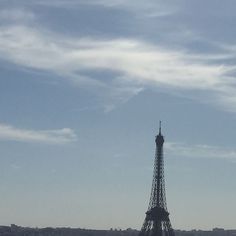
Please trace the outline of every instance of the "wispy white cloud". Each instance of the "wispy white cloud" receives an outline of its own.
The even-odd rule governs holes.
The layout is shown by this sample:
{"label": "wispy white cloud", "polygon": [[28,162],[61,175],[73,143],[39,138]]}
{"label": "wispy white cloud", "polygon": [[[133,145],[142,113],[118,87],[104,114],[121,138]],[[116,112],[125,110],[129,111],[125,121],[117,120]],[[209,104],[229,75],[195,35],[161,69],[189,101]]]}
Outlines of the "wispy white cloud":
{"label": "wispy white cloud", "polygon": [[181,157],[194,158],[212,158],[223,159],[228,160],[234,162],[236,161],[236,149],[215,146],[205,145],[200,144],[190,145],[185,143],[167,142],[165,145],[165,149],[168,154],[168,155]]}
{"label": "wispy white cloud", "polygon": [[135,14],[139,17],[161,17],[171,15],[177,11],[177,7],[172,5],[172,6],[163,1],[155,0],[138,1],[132,0],[126,1],[128,0],[93,0],[89,1],[83,0],[81,2],[92,5],[99,5],[108,8],[114,8],[122,10],[129,11]]}
{"label": "wispy white cloud", "polygon": [[[202,55],[203,60],[199,56],[190,54],[187,52],[168,49],[139,40],[122,38],[118,39],[71,38],[56,34],[39,28],[35,29],[25,26],[19,26],[0,27],[0,58],[25,67],[52,72],[80,86],[84,85],[99,88],[100,91],[111,93],[113,97],[121,101],[126,101],[126,98],[136,94],[146,87],[151,86],[155,86],[167,90],[171,90],[192,91],[190,90],[202,91],[209,96],[214,96],[215,102],[228,109],[233,111],[236,106],[236,90],[233,73],[236,66],[228,64],[219,64],[213,57],[224,58],[231,58],[236,56],[233,52],[226,52],[216,55]],[[86,71],[112,71],[114,76],[109,79],[104,80],[101,76],[97,78],[83,74]],[[201,100],[200,95],[197,99]]]}
{"label": "wispy white cloud", "polygon": [[157,4],[161,2],[157,0],[156,1],[150,0],[144,1],[146,2],[140,1],[138,2],[134,0],[128,0],[130,1],[122,0],[91,0],[90,2],[83,0],[79,2],[82,2],[88,4],[101,5],[105,7],[122,8],[126,9],[124,10],[137,9],[144,9],[142,10],[149,9],[155,7],[159,5],[159,8],[161,8],[161,4]]}
{"label": "wispy white cloud", "polygon": [[33,4],[48,6],[61,7],[65,8],[78,7],[82,5],[80,4],[91,6],[101,6],[107,8],[116,8],[122,10],[128,11],[135,12],[140,15],[145,16],[156,17],[165,16],[173,13],[176,9],[176,7],[171,6],[166,3],[162,1],[154,0],[138,1],[132,0],[126,1],[128,0],[88,0],[90,1],[84,0],[56,0],[52,1],[42,0],[34,0],[30,2],[26,1],[24,2],[27,4],[35,5]]}
{"label": "wispy white cloud", "polygon": [[15,22],[19,23],[20,22],[24,22],[31,21],[35,19],[35,15],[34,13],[23,8],[16,8],[14,9],[6,8],[1,10],[0,11],[0,20],[2,21]]}
{"label": "wispy white cloud", "polygon": [[0,124],[0,140],[8,140],[24,142],[35,142],[39,143],[56,144],[62,144],[69,143],[75,141],[76,141],[77,137],[75,133],[72,129],[68,128],[66,128],[55,130],[36,130],[22,129],[16,128],[12,126],[4,124]]}

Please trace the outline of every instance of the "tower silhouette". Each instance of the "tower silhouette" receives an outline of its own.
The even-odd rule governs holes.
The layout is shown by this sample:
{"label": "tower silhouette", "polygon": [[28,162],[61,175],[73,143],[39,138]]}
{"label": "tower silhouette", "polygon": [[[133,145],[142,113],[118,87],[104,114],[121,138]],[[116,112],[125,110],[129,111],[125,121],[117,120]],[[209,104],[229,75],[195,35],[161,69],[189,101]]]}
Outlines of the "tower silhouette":
{"label": "tower silhouette", "polygon": [[155,156],[154,167],[152,187],[149,205],[147,210],[146,215],[140,234],[140,236],[174,236],[174,231],[173,231],[169,217],[169,213],[167,210],[165,191],[164,169],[163,150],[164,138],[161,133],[161,123],[160,121],[159,133],[156,137],[155,141],[156,145],[156,151]]}

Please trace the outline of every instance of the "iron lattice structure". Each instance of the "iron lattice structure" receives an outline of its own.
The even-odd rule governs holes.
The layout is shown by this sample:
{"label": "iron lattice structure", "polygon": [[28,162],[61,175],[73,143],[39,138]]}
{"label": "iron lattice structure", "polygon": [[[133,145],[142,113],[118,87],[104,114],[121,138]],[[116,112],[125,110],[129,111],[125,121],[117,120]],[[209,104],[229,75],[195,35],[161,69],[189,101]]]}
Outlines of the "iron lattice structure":
{"label": "iron lattice structure", "polygon": [[156,145],[156,151],[155,156],[154,167],[152,187],[149,205],[148,210],[139,236],[173,236],[175,235],[173,230],[171,224],[169,217],[169,213],[167,209],[165,190],[164,169],[163,150],[164,138],[161,133],[161,123],[160,121],[159,133],[156,137],[155,141]]}

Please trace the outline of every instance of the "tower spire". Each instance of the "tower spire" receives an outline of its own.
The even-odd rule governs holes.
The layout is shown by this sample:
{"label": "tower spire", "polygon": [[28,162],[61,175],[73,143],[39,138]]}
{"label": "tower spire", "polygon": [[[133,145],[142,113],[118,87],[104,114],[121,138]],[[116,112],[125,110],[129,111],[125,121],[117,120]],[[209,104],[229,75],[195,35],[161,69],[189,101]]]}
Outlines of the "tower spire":
{"label": "tower spire", "polygon": [[159,135],[161,135],[161,121],[159,121]]}

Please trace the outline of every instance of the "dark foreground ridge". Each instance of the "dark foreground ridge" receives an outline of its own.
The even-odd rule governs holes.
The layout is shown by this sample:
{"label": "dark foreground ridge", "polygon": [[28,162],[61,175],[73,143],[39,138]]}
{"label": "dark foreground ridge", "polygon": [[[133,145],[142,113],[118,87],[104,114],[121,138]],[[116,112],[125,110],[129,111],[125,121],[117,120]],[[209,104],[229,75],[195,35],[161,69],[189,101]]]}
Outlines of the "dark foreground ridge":
{"label": "dark foreground ridge", "polygon": [[[67,227],[55,228],[50,227],[42,228],[37,228],[23,227],[12,224],[11,226],[0,226],[0,236],[138,236],[139,232],[140,231],[129,228],[125,230],[109,229],[111,230],[96,230],[76,228],[65,228]],[[175,230],[175,235],[178,236],[236,236],[236,230],[226,230],[219,228],[215,228],[211,231],[195,230],[187,231],[179,230]]]}

